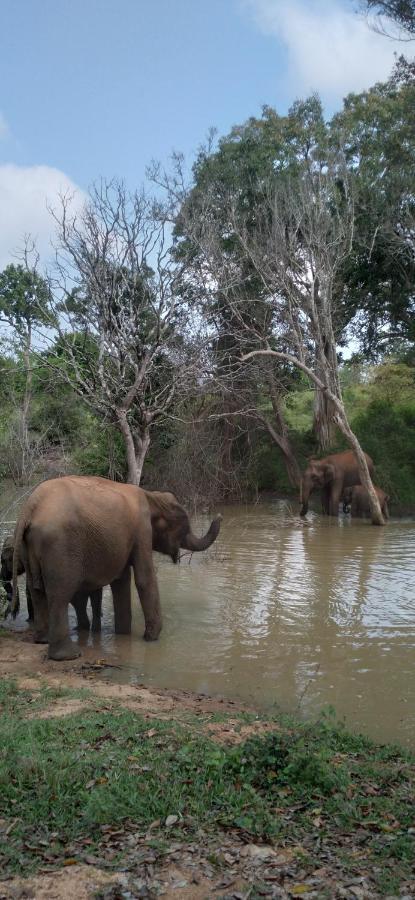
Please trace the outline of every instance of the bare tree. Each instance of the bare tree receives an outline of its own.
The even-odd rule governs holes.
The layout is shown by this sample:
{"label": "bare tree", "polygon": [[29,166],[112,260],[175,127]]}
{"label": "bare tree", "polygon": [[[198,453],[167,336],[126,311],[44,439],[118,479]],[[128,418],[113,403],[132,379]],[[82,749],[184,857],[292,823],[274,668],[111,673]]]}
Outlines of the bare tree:
{"label": "bare tree", "polygon": [[188,310],[177,290],[181,268],[171,257],[169,227],[159,208],[142,192],[129,193],[121,182],[111,181],[92,188],[88,202],[79,216],[72,214],[70,197],[62,197],[59,209],[52,210],[58,236],[52,285],[56,303],[58,339],[55,353],[63,353],[69,363],[64,367],[58,358],[49,357],[49,361],[72,385],[82,399],[99,417],[116,425],[124,438],[128,467],[128,481],[139,484],[149,445],[152,427],[169,413],[173,401],[188,389],[197,370],[194,333],[189,332]]}
{"label": "bare tree", "polygon": [[[253,212],[255,228],[234,216],[233,225],[249,258],[262,280],[270,297],[275,298],[274,348],[269,340],[266,348],[255,349],[243,355],[244,362],[263,356],[291,364],[306,374],[315,386],[319,404],[324,404],[324,417],[339,427],[357,456],[362,483],[369,493],[373,524],[385,524],[372,483],[363,451],[349,424],[341,395],[336,352],[336,318],[341,315],[341,268],[352,247],[354,223],[353,197],[345,175],[341,179],[338,172],[308,172],[303,177],[282,186],[270,184],[264,193],[263,203]],[[285,343],[291,343],[291,353],[278,348],[278,338],[283,337]]]}
{"label": "bare tree", "polygon": [[[186,259],[186,282],[183,288],[191,304],[197,308],[206,327],[211,349],[209,389],[220,401],[218,409],[209,413],[210,418],[222,419],[225,429],[223,452],[225,469],[231,465],[230,454],[236,421],[248,420],[266,432],[282,453],[290,483],[295,487],[300,486],[301,474],[292,446],[284,413],[284,399],[292,377],[285,366],[278,368],[262,358],[241,371],[240,364],[241,347],[249,351],[262,338],[261,346],[265,346],[272,333],[273,309],[268,297],[265,301],[261,285],[251,263],[245,272],[247,257],[242,246],[240,264],[236,262],[234,252],[227,254],[224,244],[224,233],[232,231],[233,199],[229,194],[228,203],[221,197],[225,223],[219,223],[216,215],[218,202],[215,182],[207,183],[201,191],[187,185],[182,155],[174,155],[172,172],[166,173],[156,163],[149,173],[153,181],[164,190],[166,199],[166,213],[176,228],[176,253],[179,259]],[[257,288],[264,302],[257,303]],[[209,143],[206,153],[212,148]]]}
{"label": "bare tree", "polygon": [[[227,255],[208,202],[193,236],[202,252],[202,270],[212,290],[219,291],[228,309],[229,328],[238,344],[244,363],[271,358],[281,364],[292,366],[306,374],[315,387],[317,409],[321,411],[320,429],[326,425],[322,443],[329,447],[333,425],[339,427],[356,453],[363,483],[369,492],[373,523],[384,524],[377,497],[372,484],[363,452],[349,425],[341,396],[336,347],[336,334],[341,331],[342,301],[343,297],[342,268],[351,251],[354,231],[354,201],[346,173],[342,170],[340,153],[330,169],[306,165],[296,176],[268,179],[254,204],[244,210],[230,193],[227,211],[230,235],[239,242],[240,264],[235,263],[235,252]],[[257,299],[245,289],[244,270],[251,288],[254,273],[258,284]],[[186,216],[186,202],[179,213]]]}

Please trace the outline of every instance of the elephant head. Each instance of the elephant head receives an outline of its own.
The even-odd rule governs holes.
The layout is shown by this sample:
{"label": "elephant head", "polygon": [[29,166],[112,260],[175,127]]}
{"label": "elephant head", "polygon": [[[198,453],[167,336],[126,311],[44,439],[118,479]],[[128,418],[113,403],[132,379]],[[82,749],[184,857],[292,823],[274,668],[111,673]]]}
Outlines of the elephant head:
{"label": "elephant head", "polygon": [[304,473],[301,484],[301,509],[300,514],[302,517],[306,515],[308,510],[308,503],[310,495],[316,488],[321,488],[330,483],[333,479],[335,474],[335,470],[333,465],[325,460],[319,460],[311,459]]}
{"label": "elephant head", "polygon": [[172,493],[167,492],[145,491],[150,506],[153,537],[153,549],[164,554],[169,555],[174,563],[178,562],[180,548],[192,551],[202,551],[208,549],[218,536],[222,517],[219,515],[214,518],[206,534],[199,539],[192,531],[188,515]]}

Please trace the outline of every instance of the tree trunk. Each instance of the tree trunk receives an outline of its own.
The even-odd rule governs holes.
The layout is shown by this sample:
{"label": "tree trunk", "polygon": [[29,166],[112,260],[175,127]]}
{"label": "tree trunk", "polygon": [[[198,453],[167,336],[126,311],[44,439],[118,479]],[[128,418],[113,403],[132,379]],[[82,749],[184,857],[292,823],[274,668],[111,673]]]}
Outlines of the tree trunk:
{"label": "tree trunk", "polygon": [[381,509],[380,503],[372,482],[367,463],[364,453],[357,438],[352,431],[349,425],[344,409],[342,415],[338,412],[335,416],[335,420],[342,432],[348,440],[352,447],[357,457],[361,482],[368,494],[372,524],[380,526],[385,525],[385,521]]}
{"label": "tree trunk", "polygon": [[117,410],[116,416],[117,418],[117,424],[124,440],[127,460],[127,479],[128,483],[139,485],[139,476],[138,473],[135,448],[134,441],[131,429],[127,419],[127,413],[123,410]]}
{"label": "tree trunk", "polygon": [[315,352],[316,356],[315,373],[318,379],[329,391],[321,390],[316,383],[317,390],[315,394],[313,430],[318,442],[320,450],[325,451],[329,449],[333,442],[334,432],[334,416],[336,408],[330,396],[341,397],[338,373],[338,367],[335,336],[333,330],[331,313],[332,303],[332,285],[330,279],[326,279],[321,272],[319,277],[314,278],[310,300],[310,316],[315,344]]}
{"label": "tree trunk", "polygon": [[150,445],[150,431],[147,427],[142,434],[134,436],[135,451],[137,484],[140,484],[145,458]]}
{"label": "tree trunk", "polygon": [[[315,392],[313,422],[313,431],[318,442],[319,448],[322,452],[327,450],[333,445],[334,431],[334,417],[336,410],[335,406],[330,398],[325,391],[317,387]],[[335,347],[330,341],[326,341],[322,352],[324,357],[324,362],[318,363],[316,367],[316,374],[320,381],[329,388],[330,392],[338,397],[339,393],[337,366],[337,359]]]}
{"label": "tree trunk", "polygon": [[26,378],[25,391],[21,419],[21,447],[22,451],[21,470],[22,477],[25,477],[26,472],[29,448],[29,419],[31,399],[32,383],[32,372],[30,362],[30,358],[32,334],[30,321],[27,321],[27,327],[26,338],[23,353]]}

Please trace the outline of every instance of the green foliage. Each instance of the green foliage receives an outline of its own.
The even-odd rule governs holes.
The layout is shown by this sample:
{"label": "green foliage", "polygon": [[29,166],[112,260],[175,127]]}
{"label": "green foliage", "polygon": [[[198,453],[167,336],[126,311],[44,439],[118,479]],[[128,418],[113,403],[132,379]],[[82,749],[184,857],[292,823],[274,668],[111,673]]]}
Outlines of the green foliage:
{"label": "green foliage", "polygon": [[409,511],[415,507],[415,399],[410,403],[392,405],[386,400],[375,400],[352,423],[354,429],[365,450],[374,458],[376,470],[376,482],[390,495],[393,508]]}
{"label": "green foliage", "polygon": [[121,435],[114,426],[104,425],[94,416],[84,410],[83,423],[77,435],[77,444],[72,454],[72,462],[79,475],[94,475],[111,478],[114,480],[125,481],[127,476],[127,469],[124,443]]}
{"label": "green foliage", "polygon": [[26,270],[20,265],[16,266],[11,263],[0,275],[0,318],[12,325],[20,336],[26,333],[28,328],[36,324],[47,325],[52,323],[51,315],[48,308],[49,298],[49,288],[45,279],[35,273]]}

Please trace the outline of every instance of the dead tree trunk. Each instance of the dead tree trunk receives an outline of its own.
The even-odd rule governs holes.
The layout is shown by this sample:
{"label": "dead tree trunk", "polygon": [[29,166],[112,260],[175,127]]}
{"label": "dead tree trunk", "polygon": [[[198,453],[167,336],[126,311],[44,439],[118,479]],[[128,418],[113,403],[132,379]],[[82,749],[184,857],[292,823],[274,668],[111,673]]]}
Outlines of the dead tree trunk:
{"label": "dead tree trunk", "polygon": [[144,463],[150,444],[150,431],[148,427],[144,428],[142,434],[134,433],[127,418],[127,413],[123,410],[118,410],[116,416],[117,425],[123,437],[125,445],[127,462],[127,479],[128,483],[139,485],[141,480]]}

